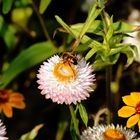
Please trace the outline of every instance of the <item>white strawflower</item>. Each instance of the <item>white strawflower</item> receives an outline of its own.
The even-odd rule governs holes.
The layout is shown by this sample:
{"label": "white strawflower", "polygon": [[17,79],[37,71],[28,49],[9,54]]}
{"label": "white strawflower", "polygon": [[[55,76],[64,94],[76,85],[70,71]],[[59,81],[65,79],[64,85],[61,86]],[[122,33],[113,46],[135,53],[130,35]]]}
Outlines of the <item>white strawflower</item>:
{"label": "white strawflower", "polygon": [[9,138],[5,137],[6,133],[6,128],[3,124],[1,120],[0,121],[0,140],[9,140],[7,139]]}
{"label": "white strawflower", "polygon": [[140,138],[137,138],[137,133],[131,130],[132,129],[127,129],[127,128],[122,126],[122,125],[117,124],[116,126],[112,124],[110,125],[105,125],[101,124],[101,125],[90,127],[89,127],[85,130],[83,131],[81,136],[81,140],[140,140]]}
{"label": "white strawflower", "polygon": [[[129,37],[125,37],[123,43],[131,44],[136,46],[138,51],[138,55],[139,56],[135,55],[135,61],[140,62],[140,31],[134,31],[136,32],[126,33],[131,36]],[[140,11],[135,9],[133,10],[132,10],[131,14],[129,16],[128,23],[132,24],[133,25],[140,26]]]}
{"label": "white strawflower", "polygon": [[62,103],[68,104],[80,102],[90,96],[89,92],[93,91],[92,85],[93,86],[95,80],[95,76],[93,73],[92,65],[91,67],[88,62],[87,64],[86,61],[78,55],[74,56],[76,60],[76,65],[74,61],[73,63],[70,59],[65,59],[62,57],[57,56],[59,55],[54,55],[54,56],[48,59],[46,63],[45,61],[41,66],[37,75],[38,79],[40,79],[36,82],[40,85],[39,86],[38,88],[41,89],[41,94],[45,95],[46,99],[52,99],[53,102],[57,102],[59,104],[64,104]]}

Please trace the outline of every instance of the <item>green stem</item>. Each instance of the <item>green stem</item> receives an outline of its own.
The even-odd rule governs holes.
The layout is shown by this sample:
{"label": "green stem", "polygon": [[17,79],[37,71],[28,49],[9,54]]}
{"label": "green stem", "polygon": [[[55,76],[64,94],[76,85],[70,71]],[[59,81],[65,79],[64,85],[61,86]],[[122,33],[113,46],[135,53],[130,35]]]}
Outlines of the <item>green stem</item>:
{"label": "green stem", "polygon": [[112,121],[112,115],[111,113],[112,109],[112,104],[113,106],[112,102],[114,101],[112,101],[111,86],[111,81],[112,77],[111,79],[112,75],[112,66],[107,66],[106,69],[106,102],[108,110],[107,119],[107,124],[110,124]]}
{"label": "green stem", "polygon": [[80,140],[80,134],[78,126],[78,121],[76,117],[76,115],[74,111],[74,109],[72,105],[69,105],[69,108],[71,116],[72,122],[74,126],[75,131],[78,138]]}
{"label": "green stem", "polygon": [[[107,66],[106,69],[106,103],[108,110],[107,118],[107,122],[109,125],[112,121],[112,112],[111,114],[112,110],[113,100],[111,90],[111,83],[112,77],[111,79],[112,75],[112,66]],[[104,1],[100,0],[98,0],[99,5],[102,9],[103,7],[103,9],[101,13],[101,17],[104,25],[104,30],[105,38],[108,31],[109,25],[108,20],[108,16],[104,9]],[[110,49],[110,47],[109,42],[106,43],[109,45],[105,45],[109,47],[108,49]]]}
{"label": "green stem", "polygon": [[54,47],[55,47],[55,46],[52,41],[47,30],[46,26],[42,17],[40,13],[39,13],[37,8],[33,0],[32,1],[32,6],[37,15],[38,18],[43,31],[46,38],[48,40],[52,43]]}

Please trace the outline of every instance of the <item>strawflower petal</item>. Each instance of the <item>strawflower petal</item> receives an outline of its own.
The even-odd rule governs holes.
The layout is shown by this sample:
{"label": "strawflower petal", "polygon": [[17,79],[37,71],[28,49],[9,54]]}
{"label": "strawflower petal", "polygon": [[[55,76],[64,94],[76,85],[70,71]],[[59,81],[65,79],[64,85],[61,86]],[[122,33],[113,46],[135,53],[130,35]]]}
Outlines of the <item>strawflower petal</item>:
{"label": "strawflower petal", "polygon": [[6,133],[6,128],[2,121],[0,119],[0,140],[9,140],[7,139],[9,138],[5,137]]}
{"label": "strawflower petal", "polygon": [[137,103],[137,101],[133,99],[131,95],[127,95],[122,97],[124,103],[129,106],[135,107]]}
{"label": "strawflower petal", "polygon": [[136,114],[132,116],[127,120],[127,122],[126,126],[129,128],[131,128],[133,126],[137,123],[138,123],[139,119],[140,119],[140,115],[138,114]]}
{"label": "strawflower petal", "polygon": [[135,108],[127,106],[123,106],[122,108],[118,110],[118,116],[126,118],[131,116],[132,115],[136,112]]}

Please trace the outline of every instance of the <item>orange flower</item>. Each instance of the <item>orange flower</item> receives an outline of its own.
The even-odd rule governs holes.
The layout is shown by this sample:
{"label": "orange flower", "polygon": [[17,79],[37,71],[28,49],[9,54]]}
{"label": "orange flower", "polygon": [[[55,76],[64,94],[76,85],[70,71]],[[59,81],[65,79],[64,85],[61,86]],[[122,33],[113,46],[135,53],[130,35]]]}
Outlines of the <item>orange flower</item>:
{"label": "orange flower", "polygon": [[3,112],[7,118],[8,116],[9,118],[13,116],[13,112],[12,107],[19,109],[24,109],[25,107],[24,98],[22,94],[15,92],[11,91],[13,90],[6,89],[1,91],[0,92],[0,112]]}
{"label": "orange flower", "polygon": [[118,111],[118,116],[125,118],[130,117],[127,121],[126,127],[130,128],[136,124],[138,123],[139,131],[140,133],[140,92],[133,92],[129,95],[127,95],[122,97],[123,101],[126,105],[127,106],[124,106],[120,109]]}

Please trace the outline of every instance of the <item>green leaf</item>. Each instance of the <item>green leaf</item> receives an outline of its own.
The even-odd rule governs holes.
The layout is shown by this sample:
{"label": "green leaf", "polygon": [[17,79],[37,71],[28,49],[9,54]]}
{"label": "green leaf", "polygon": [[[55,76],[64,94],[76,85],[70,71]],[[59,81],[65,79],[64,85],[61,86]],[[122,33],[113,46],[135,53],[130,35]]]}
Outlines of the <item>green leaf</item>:
{"label": "green leaf", "polygon": [[39,11],[42,15],[43,14],[51,2],[51,0],[41,0],[40,2]]}
{"label": "green leaf", "polygon": [[97,51],[101,50],[105,50],[99,46],[100,47],[94,47],[86,54],[85,59],[87,60],[91,58],[96,52],[97,54]]}
{"label": "green leaf", "polygon": [[4,22],[4,20],[2,16],[0,14],[0,31],[2,29]]}
{"label": "green leaf", "polygon": [[95,71],[97,71],[109,65],[113,65],[109,62],[107,60],[106,62],[101,59],[101,57],[99,57],[99,58],[95,60],[93,64],[93,69],[94,67]]}
{"label": "green leaf", "polygon": [[110,47],[114,46],[115,44],[119,44],[123,39],[124,35],[125,37],[126,35],[122,33],[117,33],[119,34],[115,34],[110,38],[109,43]]}
{"label": "green leaf", "polygon": [[63,138],[68,125],[68,122],[66,121],[60,121],[58,125],[58,127],[55,140],[62,140],[62,138]]}
{"label": "green leaf", "polygon": [[43,127],[43,124],[38,124],[40,125],[35,126],[31,131],[21,136],[22,137],[18,140],[34,140],[34,139],[37,135],[39,130]]}
{"label": "green leaf", "polygon": [[108,42],[113,35],[114,30],[113,29],[113,17],[111,17],[110,20],[108,32],[107,31],[106,38]]}
{"label": "green leaf", "polygon": [[86,107],[85,109],[84,105],[82,105],[81,103],[79,104],[78,105],[80,116],[86,127],[87,127],[88,119],[88,115],[86,111]]}
{"label": "green leaf", "polygon": [[6,46],[8,49],[9,50],[13,49],[15,47],[17,40],[15,33],[16,33],[14,29],[14,27],[9,25],[9,26],[3,28],[5,28],[0,34],[3,38],[5,42]]}
{"label": "green leaf", "polygon": [[102,10],[99,6],[98,8],[98,5],[95,3],[91,8],[91,9],[85,22],[83,26],[83,27],[80,32],[79,37],[82,38],[83,36],[88,30],[92,24],[93,22],[100,13]]}
{"label": "green leaf", "polygon": [[55,17],[58,23],[60,23],[69,34],[70,32],[73,36],[73,32],[71,28],[58,16],[56,14]]}
{"label": "green leaf", "polygon": [[79,140],[79,139],[76,133],[73,122],[72,121],[71,119],[70,128],[70,132],[72,140]]}
{"label": "green leaf", "polygon": [[11,9],[12,8],[13,0],[5,0],[1,1],[3,2],[2,10],[3,14],[7,14]]}
{"label": "green leaf", "polygon": [[[102,27],[103,25],[101,20],[94,20],[91,24],[87,31],[89,33],[99,34],[97,33],[100,32],[103,28]],[[84,23],[76,23],[78,24],[74,24],[69,27],[73,30],[79,30],[80,31],[83,27]]]}
{"label": "green leaf", "polygon": [[136,46],[128,44],[116,44],[116,47],[111,49],[110,54],[111,55],[119,53],[124,53],[127,57],[127,64],[129,64],[129,65],[133,62],[134,58],[134,52],[136,48]]}
{"label": "green leaf", "polygon": [[70,129],[71,131],[75,131],[75,133],[78,137],[80,135],[79,132],[79,127],[78,129],[79,121],[76,116],[76,111],[74,111],[74,109],[72,105],[69,105],[69,107],[71,115],[71,124]]}
{"label": "green leaf", "polygon": [[[59,16],[55,16],[56,20],[62,25],[67,32],[71,34],[76,38],[79,36],[79,30],[77,29],[73,29],[68,26]],[[101,43],[97,41],[92,39],[86,35],[84,35],[81,40],[81,44],[82,43],[87,45],[87,47],[91,47],[92,48],[96,46],[96,47],[101,46]]]}
{"label": "green leaf", "polygon": [[57,52],[57,50],[53,48],[52,44],[48,41],[49,42],[45,42],[37,43],[31,46],[27,49],[26,49],[23,51],[13,60],[8,68],[3,74],[0,78],[1,84],[0,89],[4,88],[5,87],[19,74],[25,70],[38,64],[46,59]]}
{"label": "green leaf", "polygon": [[127,23],[125,22],[119,21],[114,23],[113,22],[113,27],[115,31],[115,33],[121,33],[132,32],[136,30],[138,26]]}
{"label": "green leaf", "polygon": [[87,51],[87,49],[88,49],[86,44],[79,44],[81,45],[77,46],[76,51],[80,53],[83,52]]}
{"label": "green leaf", "polygon": [[3,38],[4,41],[6,45],[4,46],[7,47],[8,51],[13,49],[15,47],[17,40],[17,39],[16,35],[15,35],[17,31],[15,27],[12,25],[7,24],[4,20],[2,16],[0,16],[0,37]]}

